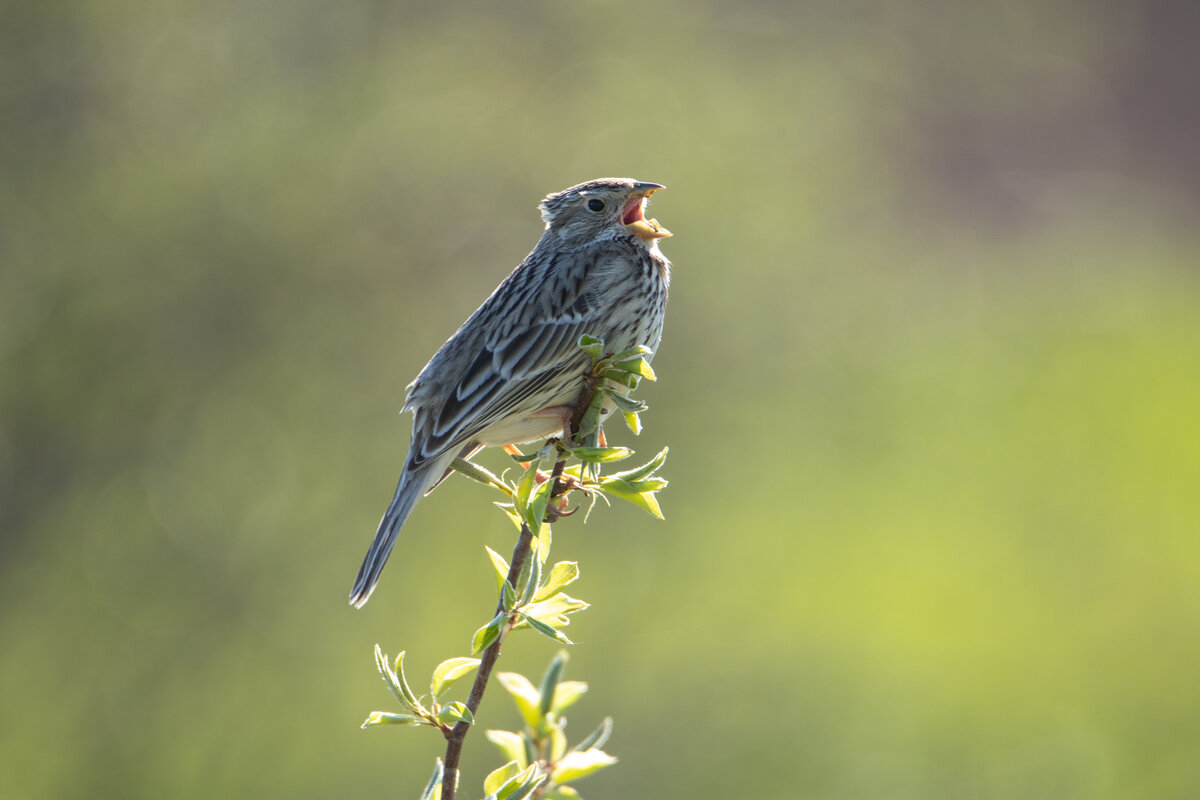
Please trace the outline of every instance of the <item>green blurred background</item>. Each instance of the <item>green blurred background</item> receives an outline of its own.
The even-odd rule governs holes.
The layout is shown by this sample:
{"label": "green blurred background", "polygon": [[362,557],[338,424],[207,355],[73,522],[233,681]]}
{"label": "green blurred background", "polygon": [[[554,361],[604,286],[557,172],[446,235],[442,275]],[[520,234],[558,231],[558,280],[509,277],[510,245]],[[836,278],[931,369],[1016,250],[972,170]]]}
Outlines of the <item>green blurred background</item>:
{"label": "green blurred background", "polygon": [[[652,213],[676,234],[663,248],[676,264],[666,334],[638,448],[644,456],[670,444],[664,524],[623,506],[557,526],[555,557],[582,562],[577,593],[595,605],[575,620],[569,677],[593,683],[571,716],[577,738],[612,713],[619,765],[579,785],[586,798],[1195,798],[1200,790],[1200,157],[1200,6],[1185,2],[668,2],[115,2],[4,2],[0,14],[0,798],[416,797],[442,744],[430,732],[357,729],[368,710],[391,707],[370,648],[406,649],[415,675],[465,650],[493,600],[484,544],[508,553],[513,533],[480,486],[454,479],[416,509],[373,601],[360,613],[345,605],[351,580],[393,488],[408,437],[402,390],[433,351],[533,245],[542,227],[534,206],[545,193],[606,174],[664,182]],[[501,667],[540,675],[554,645],[526,634],[508,644]],[[477,732],[463,764],[470,798],[497,756]],[[498,691],[484,700],[481,727],[515,726],[516,712]]]}

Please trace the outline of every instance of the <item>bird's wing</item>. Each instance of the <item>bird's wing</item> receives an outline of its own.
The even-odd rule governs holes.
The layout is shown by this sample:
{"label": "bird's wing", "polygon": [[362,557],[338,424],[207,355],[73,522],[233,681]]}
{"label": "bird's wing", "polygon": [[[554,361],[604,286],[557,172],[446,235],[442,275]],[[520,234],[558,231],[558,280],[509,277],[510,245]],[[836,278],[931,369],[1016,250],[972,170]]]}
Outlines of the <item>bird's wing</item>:
{"label": "bird's wing", "polygon": [[[535,413],[547,398],[538,399],[538,394],[554,394],[553,384],[562,372],[581,368],[587,357],[577,346],[581,335],[593,332],[598,320],[587,277],[606,265],[602,254],[596,254],[581,272],[582,277],[568,287],[546,280],[547,288],[535,297],[523,296],[519,284],[513,284],[508,300],[525,300],[523,307],[515,307],[496,296],[495,313],[508,306],[513,314],[529,314],[529,319],[505,329],[495,325],[483,336],[475,338],[476,346],[473,351],[458,354],[466,367],[453,385],[438,393],[437,403],[423,402],[417,408],[413,443],[420,443],[411,454],[414,466],[470,441],[490,425],[515,413]],[[481,325],[492,315],[480,314]]]}

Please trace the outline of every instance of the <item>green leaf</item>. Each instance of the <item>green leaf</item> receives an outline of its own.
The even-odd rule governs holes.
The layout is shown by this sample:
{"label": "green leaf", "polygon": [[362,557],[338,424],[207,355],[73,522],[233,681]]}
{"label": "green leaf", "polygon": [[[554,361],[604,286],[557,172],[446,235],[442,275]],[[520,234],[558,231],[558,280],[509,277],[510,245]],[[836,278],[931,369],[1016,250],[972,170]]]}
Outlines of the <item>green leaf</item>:
{"label": "green leaf", "polygon": [[606,392],[609,399],[623,412],[644,412],[648,407],[645,403],[615,392]]}
{"label": "green leaf", "polygon": [[581,800],[581,796],[573,787],[567,786],[556,786],[545,795],[545,800]]}
{"label": "green leaf", "polygon": [[552,781],[559,784],[565,784],[580,779],[617,762],[616,758],[596,748],[592,748],[582,751],[575,751],[567,754],[556,764],[551,776]]}
{"label": "green leaf", "polygon": [[603,341],[587,334],[581,336],[578,342],[578,346],[586,352],[594,362],[601,359],[603,355],[604,345]]}
{"label": "green leaf", "polygon": [[527,566],[527,575],[522,595],[521,605],[526,606],[531,604],[541,583],[542,569],[542,562],[536,558],[528,559]]}
{"label": "green leaf", "polygon": [[516,598],[515,591],[509,582],[506,580],[502,583],[501,590],[501,604],[504,611],[509,612],[515,608],[516,604]]}
{"label": "green leaf", "polygon": [[386,684],[400,703],[416,713],[420,713],[424,710],[415,695],[409,687],[403,673],[403,659],[406,651],[399,652],[396,657],[394,669],[389,663],[378,644],[375,645],[375,657],[378,668]]}
{"label": "green leaf", "polygon": [[520,774],[522,769],[515,760],[507,763],[489,774],[484,781],[484,789],[486,793],[490,795],[495,794],[510,780]]}
{"label": "green leaf", "polygon": [[645,464],[626,471],[611,474],[608,479],[620,479],[628,481],[634,481],[642,479],[657,471],[664,464],[670,448],[664,448],[655,457]]}
{"label": "green leaf", "polygon": [[581,437],[587,437],[599,429],[601,412],[603,405],[605,392],[601,391],[597,391],[593,396],[582,418],[578,434]]}
{"label": "green leaf", "polygon": [[473,671],[480,663],[479,659],[464,657],[450,658],[438,665],[433,674],[431,684],[431,696],[435,700],[452,686],[457,680]]}
{"label": "green leaf", "polygon": [[413,727],[421,725],[423,721],[421,718],[408,714],[403,714],[379,711],[372,711],[361,727],[365,729],[372,726],[385,725],[399,725]]}
{"label": "green leaf", "polygon": [[540,760],[540,755],[537,746],[532,737],[524,734],[523,741],[525,748],[525,756],[524,763],[531,764]]}
{"label": "green leaf", "polygon": [[437,721],[444,724],[455,724],[462,721],[472,725],[474,721],[473,715],[465,703],[455,701],[441,708],[436,716]]}
{"label": "green leaf", "polygon": [[639,344],[613,355],[613,361],[619,361],[626,360],[641,356],[650,355],[654,352],[649,347]]}
{"label": "green leaf", "polygon": [[538,531],[544,521],[547,504],[548,505],[554,482],[547,478],[540,485],[539,483],[529,499],[525,519],[531,531]]}
{"label": "green leaf", "polygon": [[544,566],[548,557],[552,543],[552,532],[550,523],[542,523],[540,527],[536,530],[535,553],[537,560]]}
{"label": "green leaf", "polygon": [[554,565],[544,583],[533,598],[536,603],[549,599],[562,591],[569,585],[578,579],[580,573],[577,562],[559,562]]}
{"label": "green leaf", "polygon": [[602,747],[607,741],[611,734],[613,725],[612,717],[605,717],[601,724],[596,729],[572,749],[583,751],[593,747],[598,748]]}
{"label": "green leaf", "polygon": [[666,487],[669,483],[666,479],[655,476],[635,481],[627,481],[631,488],[639,493],[656,492]]}
{"label": "green leaf", "polygon": [[525,737],[521,734],[505,730],[488,730],[485,734],[486,738],[494,744],[500,751],[502,756],[518,763],[523,770],[530,762],[528,758],[525,742]]}
{"label": "green leaf", "polygon": [[456,458],[453,463],[453,469],[466,477],[496,489],[511,498],[513,493],[511,488],[497,476],[479,465],[464,459]]}
{"label": "green leaf", "polygon": [[547,622],[556,622],[563,625],[570,624],[567,615],[589,608],[589,603],[559,592],[543,601],[532,604],[523,609],[524,613]]}
{"label": "green leaf", "polygon": [[516,513],[513,503],[507,503],[495,502],[494,504],[505,513],[507,517],[511,520],[518,531],[522,529],[524,524],[522,518]]}
{"label": "green leaf", "polygon": [[552,710],[555,693],[560,681],[568,658],[566,650],[560,650],[552,660],[544,675],[539,691],[539,712],[543,718]]}
{"label": "green leaf", "polygon": [[579,700],[588,690],[588,683],[581,681],[561,681],[557,687],[552,703],[551,709],[558,715]]}
{"label": "green leaf", "polygon": [[549,726],[548,735],[549,736],[548,759],[548,763],[554,763],[561,759],[567,751],[567,740],[563,728],[565,721],[559,724],[553,724]]}
{"label": "green leaf", "polygon": [[[514,496],[514,506],[516,510],[527,523],[529,518],[528,509],[531,494],[536,486],[536,477],[538,470],[538,464],[535,460],[527,468],[518,482]],[[536,529],[536,525],[531,526],[531,530]]]}
{"label": "green leaf", "polygon": [[519,673],[509,672],[498,673],[497,678],[506,691],[512,696],[522,717],[531,728],[536,728],[540,720],[539,705],[539,693],[529,680]]}
{"label": "green leaf", "polygon": [[496,800],[522,800],[530,795],[542,783],[546,780],[546,776],[541,774],[537,764],[531,764],[515,776],[511,778],[495,792]]}
{"label": "green leaf", "polygon": [[641,508],[659,519],[665,519],[657,500],[652,492],[640,492],[628,482],[618,478],[611,477],[602,480],[601,487],[603,491],[635,505]]}
{"label": "green leaf", "polygon": [[619,461],[627,458],[635,452],[631,449],[623,447],[577,447],[572,450],[572,454],[584,462],[599,463],[605,463]]}
{"label": "green leaf", "polygon": [[502,591],[502,588],[507,581],[507,577],[510,567],[508,563],[504,558],[489,547],[485,546],[487,552],[497,575],[497,592]]}
{"label": "green leaf", "polygon": [[625,388],[629,390],[635,390],[639,384],[640,378],[638,375],[618,369],[613,369],[605,372],[602,377],[611,384],[615,385],[606,388],[612,389]]}
{"label": "green leaf", "polygon": [[519,616],[521,620],[527,624],[533,629],[546,636],[567,645],[574,643],[559,630],[551,625],[536,618],[530,616],[524,613],[520,613]]}
{"label": "green leaf", "polygon": [[419,800],[432,800],[436,792],[440,789],[443,779],[444,765],[439,757],[436,761],[434,773],[420,796]]}
{"label": "green leaf", "polygon": [[474,635],[472,645],[472,654],[480,654],[485,650],[500,637],[502,627],[505,623],[507,618],[505,614],[499,614],[486,625],[480,628]]}
{"label": "green leaf", "polygon": [[656,376],[649,364],[644,357],[637,357],[637,358],[626,360],[616,362],[615,366],[626,371],[637,375],[650,381],[656,381]]}
{"label": "green leaf", "polygon": [[627,425],[630,430],[635,436],[640,434],[642,427],[638,413],[629,411],[623,411],[622,414]]}

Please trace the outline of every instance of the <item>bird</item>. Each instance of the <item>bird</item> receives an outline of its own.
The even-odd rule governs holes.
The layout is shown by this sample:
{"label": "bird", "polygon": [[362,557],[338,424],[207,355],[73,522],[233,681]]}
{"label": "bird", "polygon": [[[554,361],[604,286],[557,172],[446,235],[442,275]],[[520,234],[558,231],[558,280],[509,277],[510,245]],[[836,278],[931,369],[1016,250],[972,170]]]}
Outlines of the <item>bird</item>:
{"label": "bird", "polygon": [[650,361],[662,338],[671,267],[658,242],[672,234],[644,213],[650,197],[664,185],[625,178],[600,178],[547,195],[538,206],[546,227],[535,247],[438,350],[408,387],[403,412],[413,412],[412,437],[393,499],[384,514],[353,585],[349,603],[359,609],[369,600],[401,529],[418,499],[433,490],[450,471],[455,458],[469,458],[486,446],[504,447],[546,439],[567,429],[570,414],[585,387],[591,359],[577,344],[584,334],[603,340],[607,352],[616,353],[641,344],[650,349]]}

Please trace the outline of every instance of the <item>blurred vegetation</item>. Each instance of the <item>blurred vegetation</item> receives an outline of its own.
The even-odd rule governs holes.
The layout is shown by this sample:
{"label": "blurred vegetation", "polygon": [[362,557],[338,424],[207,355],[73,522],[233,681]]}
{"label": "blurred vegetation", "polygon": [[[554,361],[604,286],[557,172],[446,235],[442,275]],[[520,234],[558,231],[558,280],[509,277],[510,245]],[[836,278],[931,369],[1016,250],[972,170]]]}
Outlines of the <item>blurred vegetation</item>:
{"label": "blurred vegetation", "polygon": [[[640,452],[673,447],[665,524],[620,507],[558,536],[556,556],[580,561],[592,612],[573,629],[572,664],[593,686],[574,712],[587,721],[612,713],[619,768],[590,779],[585,797],[729,797],[751,775],[759,798],[1181,798],[1200,787],[1200,540],[1200,237],[1198,5],[1162,0],[1125,5],[986,0],[978,3],[595,2],[62,2],[2,4],[0,12],[0,798],[402,796],[422,783],[439,748],[357,729],[378,693],[370,646],[407,647],[415,671],[428,672],[490,608],[484,544],[507,548],[512,531],[469,481],[450,481],[414,512],[373,603],[357,614],[345,604],[351,579],[393,487],[407,441],[402,391],[427,358],[537,240],[539,198],[584,179],[617,174],[665,183],[652,213],[677,235],[663,246],[677,268]],[[538,674],[555,649],[551,643],[504,657],[502,668]],[[478,715],[484,727],[511,727],[513,709],[490,697]],[[463,762],[473,787],[493,757],[478,746]]]}

